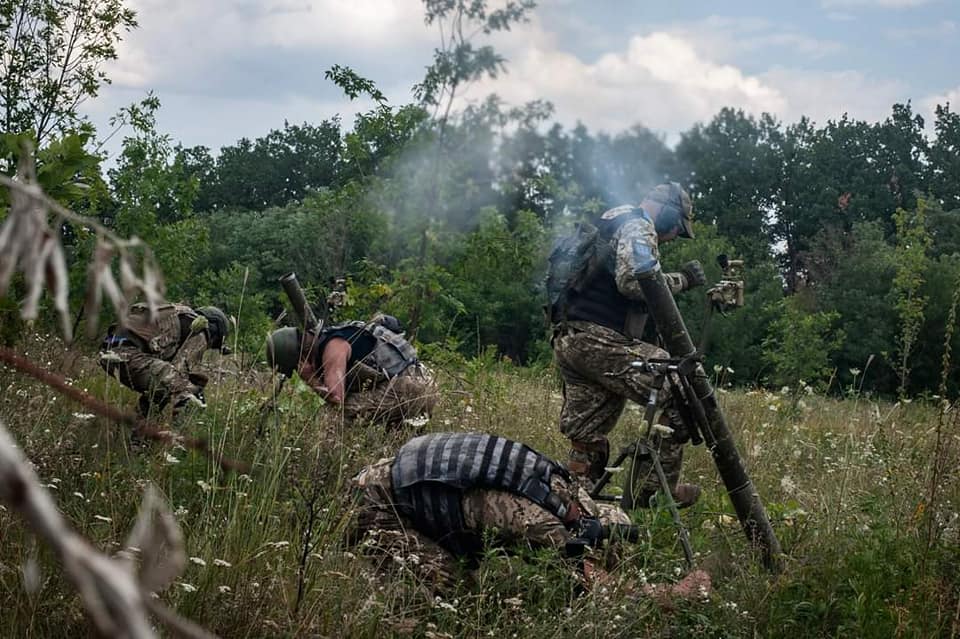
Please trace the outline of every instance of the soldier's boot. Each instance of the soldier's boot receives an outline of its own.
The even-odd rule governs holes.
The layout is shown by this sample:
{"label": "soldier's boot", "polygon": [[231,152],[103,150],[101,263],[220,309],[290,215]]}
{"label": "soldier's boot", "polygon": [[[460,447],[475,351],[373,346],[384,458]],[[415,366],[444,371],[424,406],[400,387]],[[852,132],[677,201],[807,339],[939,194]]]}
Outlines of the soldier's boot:
{"label": "soldier's boot", "polygon": [[[702,491],[700,485],[685,483],[680,483],[673,487],[671,491],[672,496],[678,508],[682,509],[687,508],[695,504],[699,499]],[[652,498],[656,495],[657,490],[643,489],[633,502],[632,507],[650,508]]]}
{"label": "soldier's boot", "polygon": [[571,446],[567,466],[570,473],[575,476],[587,486],[591,486],[602,476],[609,461],[609,442],[605,439],[588,443],[571,440]]}

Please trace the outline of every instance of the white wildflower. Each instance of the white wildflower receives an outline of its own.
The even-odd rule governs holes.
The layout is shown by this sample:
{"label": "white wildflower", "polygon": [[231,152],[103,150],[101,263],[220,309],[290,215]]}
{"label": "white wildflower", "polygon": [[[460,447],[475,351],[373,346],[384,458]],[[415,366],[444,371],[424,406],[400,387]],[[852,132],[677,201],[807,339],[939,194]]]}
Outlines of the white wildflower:
{"label": "white wildflower", "polygon": [[194,585],[184,582],[180,582],[178,585],[186,592],[192,593],[197,591],[197,589]]}
{"label": "white wildflower", "polygon": [[438,608],[439,607],[452,612],[457,612],[457,607],[452,604],[448,602],[441,601],[437,603]]}
{"label": "white wildflower", "polygon": [[207,565],[205,560],[199,557],[189,557],[190,562],[200,566],[204,566],[205,567]]}
{"label": "white wildflower", "polygon": [[88,421],[94,419],[95,415],[91,413],[73,413],[73,417],[74,417],[82,421]]}
{"label": "white wildflower", "polygon": [[787,492],[793,492],[797,487],[795,483],[789,475],[787,475],[781,478],[780,483],[781,489]]}
{"label": "white wildflower", "polygon": [[226,585],[222,585],[218,587],[218,591],[222,594],[226,594],[231,592],[231,587]]}
{"label": "white wildflower", "polygon": [[212,491],[212,486],[208,482],[201,480],[197,480],[196,484],[201,488],[204,493]]}
{"label": "white wildflower", "polygon": [[165,461],[169,464],[176,464],[180,462],[180,460],[168,452],[169,453],[165,453]]}
{"label": "white wildflower", "polygon": [[420,428],[427,424],[429,420],[429,417],[425,415],[422,415],[417,417],[405,419],[404,423],[411,426],[415,428]]}
{"label": "white wildflower", "polygon": [[112,518],[100,515],[94,515],[94,519],[104,522],[112,522]]}
{"label": "white wildflower", "polygon": [[213,563],[215,566],[222,567],[232,567],[231,563],[225,560],[217,558],[218,559],[214,559]]}

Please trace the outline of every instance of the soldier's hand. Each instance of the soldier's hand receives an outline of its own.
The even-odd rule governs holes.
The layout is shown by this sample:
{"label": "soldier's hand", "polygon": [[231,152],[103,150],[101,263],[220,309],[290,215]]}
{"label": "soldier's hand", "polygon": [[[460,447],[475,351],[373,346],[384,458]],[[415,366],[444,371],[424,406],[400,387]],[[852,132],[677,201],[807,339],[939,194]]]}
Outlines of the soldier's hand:
{"label": "soldier's hand", "polygon": [[706,276],[702,266],[699,260],[693,260],[686,263],[680,271],[686,279],[686,286],[684,290],[688,290],[706,284]]}

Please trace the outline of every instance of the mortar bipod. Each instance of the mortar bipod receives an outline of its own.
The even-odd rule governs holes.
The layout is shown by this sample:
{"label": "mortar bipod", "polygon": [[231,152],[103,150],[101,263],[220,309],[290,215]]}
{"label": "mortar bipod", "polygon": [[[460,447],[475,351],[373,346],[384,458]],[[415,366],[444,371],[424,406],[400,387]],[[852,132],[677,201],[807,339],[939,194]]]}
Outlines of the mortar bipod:
{"label": "mortar bipod", "polygon": [[[607,467],[589,492],[592,498],[599,501],[622,503],[623,497],[601,493],[612,477],[611,468],[620,468],[628,459],[631,463],[626,481],[634,482],[634,467],[639,460],[648,458],[654,469],[665,504],[672,517],[688,568],[693,568],[694,557],[687,529],[683,523],[668,480],[663,470],[658,451],[651,443],[659,395],[668,379],[677,392],[682,390],[687,398],[692,390],[686,378],[698,369],[700,358],[698,352],[687,357],[679,358],[639,360],[631,363],[630,368],[636,368],[653,375],[653,381],[645,408],[644,419],[647,427],[637,440],[623,447],[611,466]],[[695,444],[702,442],[697,427],[691,429],[691,439]],[[685,423],[690,424],[689,418],[694,416],[689,414],[683,416]],[[631,486],[631,492],[636,488]]]}

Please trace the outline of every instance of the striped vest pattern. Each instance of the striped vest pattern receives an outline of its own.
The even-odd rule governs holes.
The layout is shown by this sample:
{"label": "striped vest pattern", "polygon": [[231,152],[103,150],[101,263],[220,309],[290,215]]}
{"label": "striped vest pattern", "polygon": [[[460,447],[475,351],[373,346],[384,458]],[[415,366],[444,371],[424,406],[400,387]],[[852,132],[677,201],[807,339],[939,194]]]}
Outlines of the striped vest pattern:
{"label": "striped vest pattern", "polygon": [[457,554],[467,555],[478,549],[479,539],[475,531],[466,531],[462,508],[462,497],[466,491],[476,488],[503,490],[529,498],[561,519],[566,517],[570,506],[550,490],[550,482],[555,472],[569,480],[566,470],[554,461],[523,444],[502,437],[479,433],[433,433],[414,438],[402,447],[395,458],[392,469],[392,479],[395,504],[399,512],[412,520],[419,531]]}

